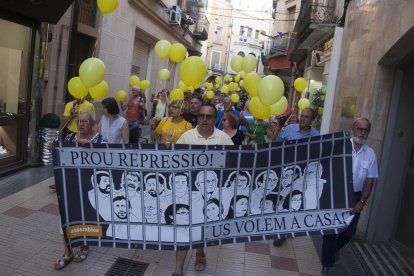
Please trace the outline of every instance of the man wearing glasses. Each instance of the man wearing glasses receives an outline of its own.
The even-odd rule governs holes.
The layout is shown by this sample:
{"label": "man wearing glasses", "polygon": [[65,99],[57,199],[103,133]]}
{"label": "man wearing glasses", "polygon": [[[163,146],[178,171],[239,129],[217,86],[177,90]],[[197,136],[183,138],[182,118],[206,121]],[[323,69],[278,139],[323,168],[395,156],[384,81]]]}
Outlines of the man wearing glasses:
{"label": "man wearing glasses", "polygon": [[367,118],[357,118],[353,124],[351,141],[352,143],[353,182],[354,198],[355,205],[351,211],[354,217],[346,230],[338,235],[334,234],[323,236],[322,253],[322,263],[323,267],[322,272],[323,275],[333,275],[332,269],[334,265],[339,259],[339,253],[342,247],[347,245],[356,232],[357,225],[360,215],[370,195],[376,178],[378,178],[378,168],[375,153],[372,148],[365,144],[371,128],[371,124]]}
{"label": "man wearing glasses", "polygon": [[233,145],[231,138],[225,133],[215,127],[217,120],[217,111],[214,105],[207,103],[201,104],[201,107],[198,116],[198,122],[196,128],[190,130],[186,132],[178,139],[177,144],[209,145]]}
{"label": "man wearing glasses", "polygon": [[311,108],[306,108],[301,111],[300,117],[299,124],[293,124],[286,126],[284,130],[279,134],[276,141],[283,141],[307,138],[320,135],[318,131],[314,128],[311,125],[316,116],[315,111]]}
{"label": "man wearing glasses", "polygon": [[[225,133],[215,127],[217,120],[217,110],[215,106],[209,103],[202,104],[198,114],[198,122],[196,127],[182,134],[182,136],[178,139],[177,144],[206,145],[233,145],[231,138]],[[176,251],[176,269],[172,276],[179,276],[183,275],[183,267],[188,250]],[[196,252],[195,268],[198,272],[204,270],[206,265],[206,257],[203,248],[198,248]]]}

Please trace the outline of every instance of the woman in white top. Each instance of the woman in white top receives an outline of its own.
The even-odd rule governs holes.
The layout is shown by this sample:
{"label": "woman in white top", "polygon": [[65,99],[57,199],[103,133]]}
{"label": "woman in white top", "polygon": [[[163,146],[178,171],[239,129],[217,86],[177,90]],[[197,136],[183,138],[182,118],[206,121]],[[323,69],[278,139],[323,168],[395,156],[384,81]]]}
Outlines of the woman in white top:
{"label": "woman in white top", "polygon": [[167,93],[168,95],[168,90],[166,89],[162,89],[155,97],[155,93],[152,100],[153,106],[153,110],[151,118],[155,118],[157,121],[157,123],[161,121],[163,118],[168,116],[168,103],[169,105]]}
{"label": "woman in white top", "polygon": [[99,132],[103,137],[103,141],[107,143],[120,144],[124,143],[125,144],[129,144],[129,129],[127,120],[123,117],[119,115],[120,110],[119,109],[117,101],[113,97],[109,97],[102,100],[102,104],[103,108],[101,119],[99,124],[97,128]]}

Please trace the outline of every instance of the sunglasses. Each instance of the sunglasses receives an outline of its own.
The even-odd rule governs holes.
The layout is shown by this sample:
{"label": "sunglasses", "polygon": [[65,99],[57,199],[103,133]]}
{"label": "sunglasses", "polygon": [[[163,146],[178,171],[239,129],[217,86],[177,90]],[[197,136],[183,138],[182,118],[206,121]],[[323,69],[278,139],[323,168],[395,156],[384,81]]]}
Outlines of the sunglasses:
{"label": "sunglasses", "polygon": [[215,118],[215,116],[210,114],[198,114],[198,119],[201,120],[205,119],[206,120],[210,120],[214,118]]}

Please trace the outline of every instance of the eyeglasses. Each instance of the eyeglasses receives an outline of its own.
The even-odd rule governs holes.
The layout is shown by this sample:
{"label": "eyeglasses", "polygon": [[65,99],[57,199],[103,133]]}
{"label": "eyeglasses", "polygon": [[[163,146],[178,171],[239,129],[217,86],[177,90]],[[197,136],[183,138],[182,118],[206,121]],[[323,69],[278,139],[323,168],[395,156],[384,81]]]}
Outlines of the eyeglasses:
{"label": "eyeglasses", "polygon": [[79,124],[89,124],[90,121],[88,120],[76,120],[76,123]]}
{"label": "eyeglasses", "polygon": [[370,130],[366,128],[362,128],[356,127],[356,130],[360,132],[364,132],[368,133]]}
{"label": "eyeglasses", "polygon": [[215,118],[215,116],[210,114],[198,114],[198,119],[200,120],[204,120],[202,119],[206,120],[210,120],[214,118]]}

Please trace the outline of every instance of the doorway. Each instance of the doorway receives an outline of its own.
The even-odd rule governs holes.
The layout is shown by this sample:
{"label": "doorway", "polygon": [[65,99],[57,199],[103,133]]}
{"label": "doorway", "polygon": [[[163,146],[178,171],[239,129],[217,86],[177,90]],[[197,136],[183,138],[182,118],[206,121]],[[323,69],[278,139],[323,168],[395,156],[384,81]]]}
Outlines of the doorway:
{"label": "doorway", "polygon": [[402,69],[403,73],[400,100],[396,124],[398,128],[396,135],[401,137],[406,136],[405,151],[406,154],[399,153],[407,156],[401,160],[402,169],[400,206],[397,212],[397,221],[395,231],[394,239],[398,242],[412,250],[414,250],[414,222],[413,218],[414,204],[414,136],[414,123],[414,95],[413,91],[414,83],[414,63],[411,63],[410,65]]}

